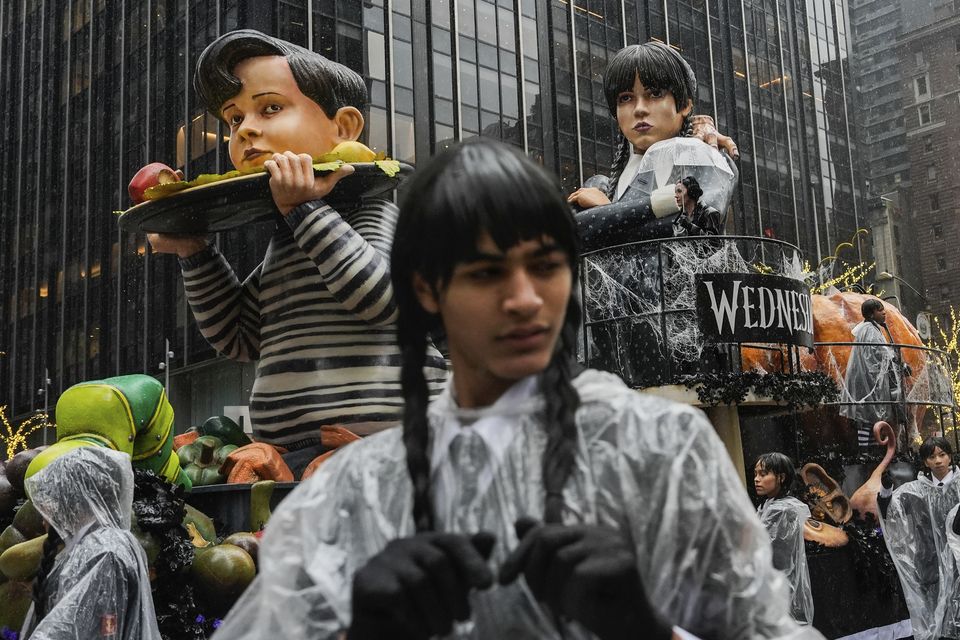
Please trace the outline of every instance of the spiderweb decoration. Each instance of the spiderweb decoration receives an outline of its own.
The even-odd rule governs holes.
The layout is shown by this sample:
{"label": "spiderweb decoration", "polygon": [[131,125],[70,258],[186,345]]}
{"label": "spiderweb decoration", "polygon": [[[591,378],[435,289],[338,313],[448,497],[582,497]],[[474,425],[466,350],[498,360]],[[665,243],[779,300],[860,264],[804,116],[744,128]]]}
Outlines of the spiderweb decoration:
{"label": "spiderweb decoration", "polygon": [[937,357],[933,354],[927,354],[927,361],[913,379],[913,384],[907,395],[907,403],[932,404],[950,405],[953,401],[952,390],[948,370],[941,357]]}
{"label": "spiderweb decoration", "polygon": [[630,365],[630,344],[642,337],[654,343],[639,347],[641,351],[659,350],[663,356],[679,363],[694,362],[701,358],[705,344],[697,320],[695,275],[707,273],[762,273],[803,280],[802,262],[798,251],[788,246],[753,239],[710,236],[706,237],[680,238],[632,244],[591,253],[584,258],[585,319],[588,325],[588,356],[599,355],[622,375]]}

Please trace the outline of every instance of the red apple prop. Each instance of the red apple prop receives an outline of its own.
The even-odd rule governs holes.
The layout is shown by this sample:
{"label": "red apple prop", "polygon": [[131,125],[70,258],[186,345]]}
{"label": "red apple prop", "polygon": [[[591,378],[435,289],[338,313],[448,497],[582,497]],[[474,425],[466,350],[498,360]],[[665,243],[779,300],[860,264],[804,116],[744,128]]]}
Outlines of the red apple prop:
{"label": "red apple prop", "polygon": [[147,189],[158,184],[165,184],[182,180],[182,173],[176,171],[162,163],[151,163],[140,169],[131,180],[128,186],[128,192],[131,199],[135,204],[139,204],[145,201],[144,194]]}

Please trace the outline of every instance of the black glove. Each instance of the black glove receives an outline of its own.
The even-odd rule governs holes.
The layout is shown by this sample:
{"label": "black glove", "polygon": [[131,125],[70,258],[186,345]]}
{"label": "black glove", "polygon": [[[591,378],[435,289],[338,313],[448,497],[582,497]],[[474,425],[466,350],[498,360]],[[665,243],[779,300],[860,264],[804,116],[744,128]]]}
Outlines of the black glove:
{"label": "black glove", "polygon": [[586,525],[569,526],[552,524],[542,525],[529,518],[522,518],[514,523],[520,543],[502,564],[499,574],[500,584],[509,584],[522,574],[534,595],[558,616],[564,616],[577,621],[603,640],[641,637],[656,640],[672,638],[672,627],[658,615],[646,597],[637,567],[634,551],[617,531],[603,527]]}
{"label": "black glove", "polygon": [[691,222],[689,218],[685,213],[681,213],[681,214],[678,220],[678,224],[683,228],[687,230],[691,229]]}
{"label": "black glove", "polygon": [[888,470],[884,470],[881,475],[881,483],[884,489],[888,490],[892,490],[894,485],[893,477]]}
{"label": "black glove", "polygon": [[960,511],[959,509],[956,515],[952,524],[953,532],[958,535],[960,535]]}
{"label": "black glove", "polygon": [[392,541],[354,575],[352,594],[352,623],[347,635],[348,640],[371,640],[384,638],[415,640],[446,635],[452,631],[454,620],[467,620],[470,615],[468,595],[472,589],[486,589],[493,584],[493,575],[486,563],[496,538],[490,533],[481,532],[470,538],[463,535],[443,533],[426,533]]}

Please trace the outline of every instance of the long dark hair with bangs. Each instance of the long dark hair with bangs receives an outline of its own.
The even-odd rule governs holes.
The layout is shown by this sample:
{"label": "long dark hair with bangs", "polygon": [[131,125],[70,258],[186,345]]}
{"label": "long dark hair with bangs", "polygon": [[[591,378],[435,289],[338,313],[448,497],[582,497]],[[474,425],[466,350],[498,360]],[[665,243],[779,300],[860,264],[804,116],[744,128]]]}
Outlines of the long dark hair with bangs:
{"label": "long dark hair with bangs", "polygon": [[244,59],[263,56],[284,56],[300,91],[320,106],[328,118],[333,118],[341,107],[352,106],[363,112],[368,102],[366,86],[362,77],[352,70],[313,51],[254,30],[244,29],[226,33],[209,44],[199,57],[194,78],[194,88],[205,107],[211,114],[222,120],[221,109],[224,102],[239,93],[242,86],[241,82],[233,73],[234,67]]}
{"label": "long dark hair with bangs", "polygon": [[[609,63],[604,76],[604,92],[611,115],[616,119],[618,95],[626,91],[632,91],[637,76],[646,88],[668,91],[674,96],[677,112],[681,111],[695,100],[697,89],[696,77],[691,67],[673,48],[658,42],[647,43],[628,46],[616,53]],[[618,131],[616,151],[613,162],[607,196],[613,200],[619,178],[630,157],[630,142]],[[677,136],[689,136],[692,131],[691,117],[687,114]]]}
{"label": "long dark hair with bangs", "polygon": [[427,410],[429,398],[424,372],[429,333],[441,327],[441,319],[420,306],[412,284],[416,273],[439,292],[447,285],[457,264],[476,252],[478,239],[485,231],[504,252],[519,242],[548,236],[567,254],[572,274],[571,295],[555,353],[539,380],[545,400],[545,422],[548,439],[541,466],[546,495],[544,521],[560,523],[563,509],[562,490],[573,467],[576,448],[576,427],[574,418],[580,399],[572,384],[580,306],[576,296],[578,239],[575,222],[558,184],[534,162],[504,144],[484,138],[476,138],[437,154],[421,167],[405,185],[391,256],[391,274],[398,311],[398,341],[402,354],[403,438],[414,495],[414,518],[417,531],[432,531],[436,522],[430,498]]}

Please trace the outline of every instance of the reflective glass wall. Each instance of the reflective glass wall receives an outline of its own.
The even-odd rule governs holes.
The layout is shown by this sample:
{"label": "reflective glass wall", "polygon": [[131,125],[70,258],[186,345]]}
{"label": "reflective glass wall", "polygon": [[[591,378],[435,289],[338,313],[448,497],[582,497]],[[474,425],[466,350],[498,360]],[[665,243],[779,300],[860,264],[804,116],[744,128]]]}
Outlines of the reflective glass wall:
{"label": "reflective glass wall", "polygon": [[[112,212],[127,208],[126,182],[141,165],[157,160],[182,168],[187,175],[230,170],[221,123],[201,110],[189,82],[198,54],[216,35],[238,27],[256,28],[314,49],[357,70],[367,79],[371,100],[365,136],[369,145],[411,163],[454,141],[477,135],[493,136],[520,147],[559,175],[567,191],[611,165],[615,128],[602,92],[602,74],[609,57],[625,44],[655,39],[675,47],[690,61],[699,78],[696,111],[712,115],[741,148],[741,182],[728,232],[773,237],[799,244],[814,262],[852,235],[859,223],[859,177],[854,169],[845,0],[167,0],[24,0],[0,4],[0,105],[7,128],[0,145],[0,402],[15,416],[43,407],[46,389],[51,405],[61,390],[81,380],[137,372],[160,375],[159,363],[169,363],[177,376],[220,376],[215,354],[198,333],[184,301],[178,268],[173,257],[151,254],[144,237],[119,232]],[[249,273],[263,257],[270,224],[222,234],[216,240],[239,274]],[[246,396],[241,382],[233,394],[242,405]]]}

